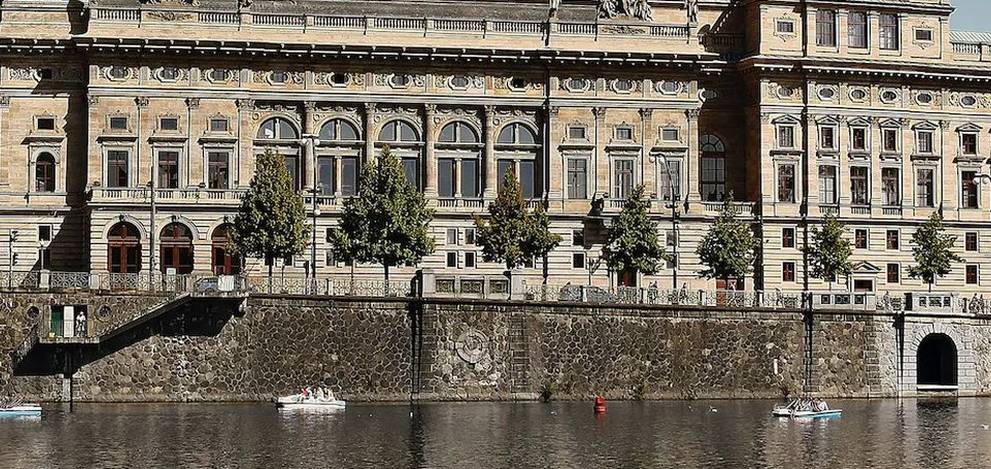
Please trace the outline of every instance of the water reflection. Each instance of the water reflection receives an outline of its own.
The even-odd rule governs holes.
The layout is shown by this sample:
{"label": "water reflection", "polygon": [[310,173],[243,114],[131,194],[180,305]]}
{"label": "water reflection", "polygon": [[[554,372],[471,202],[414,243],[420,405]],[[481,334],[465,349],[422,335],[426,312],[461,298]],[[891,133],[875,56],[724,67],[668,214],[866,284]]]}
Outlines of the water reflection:
{"label": "water reflection", "polygon": [[278,411],[267,405],[78,405],[72,415],[50,407],[42,420],[0,420],[0,468],[150,467],[155,468],[326,468],[448,468],[532,467],[547,468],[605,467],[716,468],[866,468],[899,469],[915,467],[965,468],[980,467],[991,459],[991,410],[990,400],[966,399],[955,401],[851,401],[830,403],[845,410],[842,419],[802,421],[770,418],[771,401],[610,403],[606,416],[594,417],[590,403],[515,404],[473,403],[424,404],[412,410],[406,405],[353,406],[342,412]]}

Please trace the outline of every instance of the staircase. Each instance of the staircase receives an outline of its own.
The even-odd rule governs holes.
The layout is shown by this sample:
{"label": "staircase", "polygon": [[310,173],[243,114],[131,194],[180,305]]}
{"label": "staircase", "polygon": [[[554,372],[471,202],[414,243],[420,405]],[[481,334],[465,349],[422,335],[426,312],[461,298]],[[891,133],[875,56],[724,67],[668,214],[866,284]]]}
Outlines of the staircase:
{"label": "staircase", "polygon": [[192,297],[189,293],[182,293],[170,297],[164,301],[155,305],[148,309],[140,312],[96,336],[76,337],[40,337],[37,343],[45,345],[74,344],[79,345],[97,345],[114,339],[126,333],[144,325],[188,303]]}
{"label": "staircase", "polygon": [[530,360],[529,355],[529,344],[526,323],[526,316],[522,314],[511,314],[509,318],[509,347],[510,359],[509,363],[510,381],[510,392],[514,394],[533,393],[534,391],[531,387],[529,381]]}

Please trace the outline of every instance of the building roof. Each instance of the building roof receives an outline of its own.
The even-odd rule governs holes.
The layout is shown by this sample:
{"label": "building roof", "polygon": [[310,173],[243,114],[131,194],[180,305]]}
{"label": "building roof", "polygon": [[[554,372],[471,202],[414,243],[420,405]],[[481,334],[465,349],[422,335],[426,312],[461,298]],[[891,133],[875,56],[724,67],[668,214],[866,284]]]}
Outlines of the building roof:
{"label": "building roof", "polygon": [[989,44],[991,44],[991,32],[978,32],[956,31],[950,31],[950,38],[951,42],[958,43]]}

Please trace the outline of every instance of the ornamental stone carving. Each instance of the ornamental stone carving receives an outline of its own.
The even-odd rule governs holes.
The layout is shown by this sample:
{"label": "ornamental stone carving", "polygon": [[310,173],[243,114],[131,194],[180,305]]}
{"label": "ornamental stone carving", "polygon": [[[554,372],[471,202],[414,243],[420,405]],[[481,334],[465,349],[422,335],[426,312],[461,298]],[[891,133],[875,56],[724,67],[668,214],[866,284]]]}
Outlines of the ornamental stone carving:
{"label": "ornamental stone carving", "polygon": [[469,328],[460,335],[455,343],[456,352],[459,358],[465,362],[472,365],[477,364],[489,355],[489,340],[487,336],[481,332],[477,330]]}
{"label": "ornamental stone carving", "polygon": [[652,9],[648,0],[598,0],[598,14],[600,18],[613,18],[619,16],[625,16],[645,21],[652,21]]}

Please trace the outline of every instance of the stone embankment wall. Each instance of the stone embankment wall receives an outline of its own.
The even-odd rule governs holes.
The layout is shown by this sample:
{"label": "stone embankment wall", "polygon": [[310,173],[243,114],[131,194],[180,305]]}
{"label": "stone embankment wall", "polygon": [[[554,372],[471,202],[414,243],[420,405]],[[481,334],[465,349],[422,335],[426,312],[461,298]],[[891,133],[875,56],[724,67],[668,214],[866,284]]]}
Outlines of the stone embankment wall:
{"label": "stone embankment wall", "polygon": [[[899,335],[890,316],[817,313],[810,329],[801,311],[741,311],[722,309],[604,307],[573,304],[521,304],[439,300],[422,302],[346,299],[308,299],[274,296],[249,298],[235,311],[221,312],[202,302],[178,310],[116,342],[74,352],[76,367],[70,388],[60,369],[42,376],[13,375],[10,357],[37,319],[27,313],[31,305],[43,309],[52,304],[88,304],[92,320],[115,324],[161,302],[163,298],[146,295],[4,295],[0,306],[0,392],[47,400],[66,400],[70,391],[76,401],[208,401],[263,400],[309,385],[326,385],[354,400],[407,400],[412,386],[420,399],[457,400],[500,399],[535,399],[544,393],[558,399],[585,399],[598,393],[614,399],[721,398],[776,398],[809,390],[828,396],[865,397],[893,396],[914,386],[914,349],[899,356]],[[918,318],[904,321],[906,350],[928,331],[946,332],[959,343],[961,390],[969,394],[991,393],[991,327],[987,320]]]}

